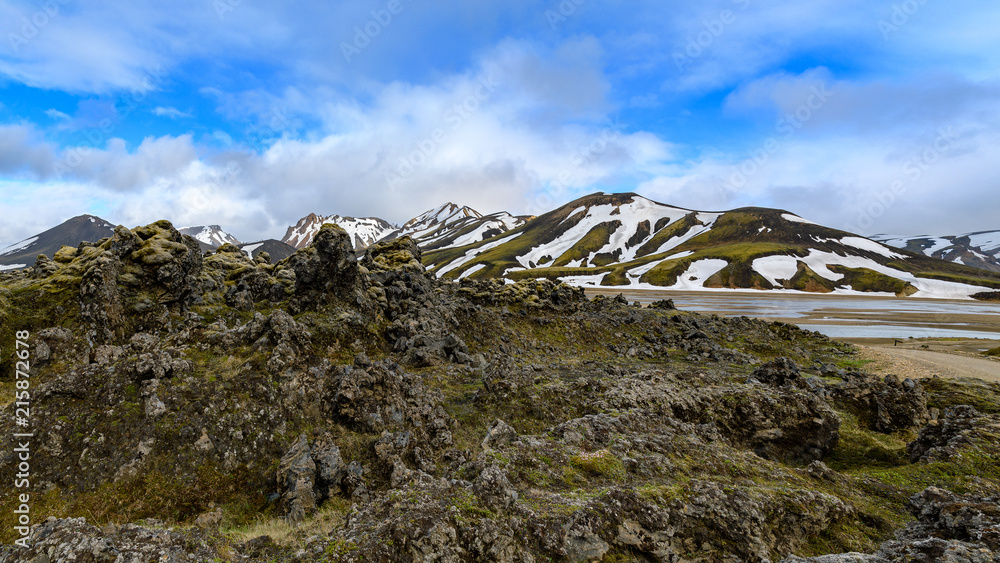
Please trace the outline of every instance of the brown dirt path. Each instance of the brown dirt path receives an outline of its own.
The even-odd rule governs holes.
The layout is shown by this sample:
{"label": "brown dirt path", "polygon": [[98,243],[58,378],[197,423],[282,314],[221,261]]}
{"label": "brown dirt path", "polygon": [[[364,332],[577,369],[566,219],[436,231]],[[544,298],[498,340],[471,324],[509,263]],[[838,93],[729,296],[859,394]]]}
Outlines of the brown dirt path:
{"label": "brown dirt path", "polygon": [[1000,382],[1000,361],[963,354],[939,352],[899,347],[876,347],[859,345],[859,358],[873,361],[862,369],[881,374],[893,373],[901,377],[921,378],[937,376],[949,378],[960,377],[973,377],[993,382]]}

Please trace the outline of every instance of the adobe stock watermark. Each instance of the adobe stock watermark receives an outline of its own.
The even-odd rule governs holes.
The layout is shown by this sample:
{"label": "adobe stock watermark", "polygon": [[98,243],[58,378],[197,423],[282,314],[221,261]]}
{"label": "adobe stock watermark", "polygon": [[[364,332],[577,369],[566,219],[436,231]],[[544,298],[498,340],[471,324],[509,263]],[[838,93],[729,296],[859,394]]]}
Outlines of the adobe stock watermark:
{"label": "adobe stock watermark", "polygon": [[893,35],[908,23],[911,19],[929,0],[906,0],[900,3],[892,5],[892,12],[889,19],[880,19],[878,22],[878,28],[882,35],[884,41],[889,41]]}
{"label": "adobe stock watermark", "polygon": [[[686,45],[683,50],[674,52],[672,56],[675,66],[679,72],[684,72],[686,67],[702,56],[725,32],[727,28],[738,20],[739,13],[727,8],[720,11],[716,17],[702,20],[703,30],[692,36],[688,36]],[[745,11],[751,5],[751,0],[731,0],[741,11]]]}
{"label": "adobe stock watermark", "polygon": [[562,0],[552,9],[546,10],[544,15],[552,31],[554,31],[562,24],[567,21],[570,17],[576,14],[578,10],[587,0]]}
{"label": "adobe stock watermark", "polygon": [[885,189],[874,193],[866,204],[859,206],[857,210],[857,218],[851,227],[854,232],[866,232],[901,198],[905,195],[910,186],[920,181],[925,173],[940,161],[943,156],[953,148],[959,137],[952,128],[940,129],[934,141],[912,156],[901,165],[900,177],[895,180]]}
{"label": "adobe stock watermark", "polygon": [[345,60],[350,64],[354,57],[361,54],[373,41],[377,37],[395,21],[395,17],[404,12],[405,6],[401,0],[389,0],[383,8],[370,11],[371,18],[365,24],[353,27],[355,33],[351,43],[341,42],[340,47]]}
{"label": "adobe stock watermark", "polygon": [[590,142],[580,147],[569,160],[569,164],[557,174],[554,182],[550,182],[527,206],[528,213],[534,215],[547,212],[564,199],[573,176],[573,171],[598,160],[603,155],[618,141],[622,138],[625,125],[616,120],[593,137]]}
{"label": "adobe stock watermark", "polygon": [[450,135],[456,131],[492,97],[496,89],[502,84],[493,74],[481,79],[473,93],[455,103],[444,112],[442,116],[443,125],[432,130],[430,134],[420,141],[404,156],[400,158],[396,167],[386,171],[385,176],[386,181],[391,191],[396,191],[405,180],[413,176],[418,169],[427,163],[434,154],[447,142]]}
{"label": "adobe stock watermark", "polygon": [[28,539],[30,534],[31,516],[30,494],[28,491],[31,485],[31,440],[35,435],[29,431],[31,426],[30,393],[30,367],[31,359],[29,341],[30,331],[17,331],[15,335],[15,420],[16,428],[12,436],[16,446],[13,450],[17,471],[14,476],[14,486],[17,491],[16,507],[13,511],[15,523],[14,530],[18,537],[14,543],[23,548],[29,548]]}
{"label": "adobe stock watermark", "polygon": [[213,0],[212,5],[214,10],[219,18],[220,21],[224,21],[227,14],[236,10],[243,2],[243,0]]}
{"label": "adobe stock watermark", "polygon": [[728,182],[732,188],[741,188],[769,162],[770,158],[780,150],[784,142],[789,140],[828,103],[829,99],[834,96],[833,92],[827,89],[824,83],[811,86],[809,94],[803,104],[791,112],[787,113],[775,123],[776,136],[769,137],[741,163],[733,169]]}
{"label": "adobe stock watermark", "polygon": [[37,37],[50,22],[60,14],[60,7],[69,4],[70,0],[47,0],[39,5],[39,9],[30,15],[22,17],[17,32],[12,31],[8,33],[8,41],[11,49],[15,54],[19,54],[21,48]]}

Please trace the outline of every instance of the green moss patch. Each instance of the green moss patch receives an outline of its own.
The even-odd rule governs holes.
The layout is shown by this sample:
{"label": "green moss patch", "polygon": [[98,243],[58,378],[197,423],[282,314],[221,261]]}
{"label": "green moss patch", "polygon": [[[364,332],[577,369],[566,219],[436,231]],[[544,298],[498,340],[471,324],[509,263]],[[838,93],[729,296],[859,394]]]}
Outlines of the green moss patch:
{"label": "green moss patch", "polygon": [[908,282],[865,268],[849,268],[836,265],[832,265],[827,268],[836,273],[844,275],[843,279],[838,283],[842,286],[850,286],[854,291],[869,292],[883,292],[892,293],[902,297],[911,295],[917,292],[917,288]]}
{"label": "green moss patch", "polygon": [[623,224],[619,221],[611,221],[607,222],[603,222],[595,226],[585,235],[578,240],[574,245],[555,260],[552,266],[557,267],[565,266],[571,262],[585,259],[609,243],[611,235]]}

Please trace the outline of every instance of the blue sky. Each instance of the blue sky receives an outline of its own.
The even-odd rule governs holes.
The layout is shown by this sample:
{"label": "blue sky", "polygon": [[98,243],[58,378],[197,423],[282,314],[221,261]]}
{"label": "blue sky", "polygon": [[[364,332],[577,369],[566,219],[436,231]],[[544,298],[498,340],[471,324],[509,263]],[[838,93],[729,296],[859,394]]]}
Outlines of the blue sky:
{"label": "blue sky", "polygon": [[78,214],[91,213],[132,227],[166,217],[179,226],[217,223],[243,240],[277,237],[306,213],[378,216],[398,223],[448,200],[488,212],[538,213],[592,191],[635,191],[664,203],[705,211],[753,205],[784,208],[823,224],[865,234],[951,234],[1000,228],[1000,33],[1000,5],[982,0],[843,0],[600,1],[596,0],[441,2],[402,0],[282,3],[260,0],[109,1],[96,5],[75,0],[0,1],[0,246],[23,239]]}

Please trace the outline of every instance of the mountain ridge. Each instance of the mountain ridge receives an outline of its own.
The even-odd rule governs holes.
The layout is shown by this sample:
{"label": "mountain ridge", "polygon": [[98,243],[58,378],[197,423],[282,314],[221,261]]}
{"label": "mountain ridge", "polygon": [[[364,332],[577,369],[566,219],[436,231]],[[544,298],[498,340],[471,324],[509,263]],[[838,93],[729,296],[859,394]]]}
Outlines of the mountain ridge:
{"label": "mountain ridge", "polygon": [[62,246],[76,246],[85,241],[94,242],[114,234],[114,225],[104,219],[91,215],[85,214],[71,218],[56,226],[34,236],[20,241],[0,250],[0,269],[15,269],[33,265],[38,255],[44,254],[51,258]]}
{"label": "mountain ridge", "polygon": [[934,236],[927,235],[903,236],[882,234],[872,235],[872,239],[897,248],[905,249],[918,254],[979,268],[1000,272],[1000,230],[980,231],[958,235]]}
{"label": "mountain ridge", "polygon": [[633,193],[615,194],[596,193],[582,197],[487,241],[425,252],[424,261],[429,270],[442,277],[482,279],[501,276],[509,279],[546,278],[583,286],[630,287],[634,289],[755,289],[839,293],[866,293],[966,298],[987,288],[1000,287],[1000,276],[994,273],[894,249],[858,235],[818,225],[786,210],[748,207],[721,212],[696,211],[662,204]]}
{"label": "mountain ridge", "polygon": [[[487,214],[450,202],[424,212],[398,227],[376,217],[360,218],[309,214],[288,230],[284,239],[237,245],[253,256],[266,249],[273,262],[290,257],[297,248],[287,242],[308,245],[324,223],[341,221],[357,252],[377,243],[410,236],[423,251],[423,263],[434,275],[454,279],[504,278],[513,281],[540,277],[583,287],[704,290],[735,289],[954,298],[965,298],[1000,287],[1000,272],[933,257],[914,246],[898,248],[848,232],[819,225],[786,210],[750,206],[726,211],[699,211],[663,204],[633,193],[591,193],[537,217],[514,216],[506,212]],[[53,236],[61,228],[72,232],[60,234],[60,244],[78,245],[81,240],[72,240],[73,226],[96,226],[93,236],[110,234],[114,227],[100,218],[83,216],[11,247],[7,257],[0,256],[0,268],[24,268],[33,263],[43,234],[53,256],[57,249]],[[185,229],[213,243],[234,238],[217,225]],[[203,252],[219,248],[199,239]]]}

